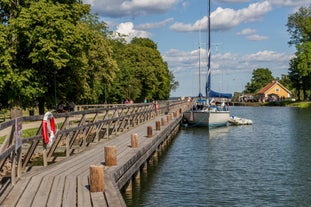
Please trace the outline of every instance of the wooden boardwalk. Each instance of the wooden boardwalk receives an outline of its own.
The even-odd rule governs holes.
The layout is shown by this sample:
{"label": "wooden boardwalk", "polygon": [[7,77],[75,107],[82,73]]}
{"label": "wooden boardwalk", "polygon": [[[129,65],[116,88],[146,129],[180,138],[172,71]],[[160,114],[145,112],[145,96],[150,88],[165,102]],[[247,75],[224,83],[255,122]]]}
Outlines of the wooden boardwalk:
{"label": "wooden boardwalk", "polygon": [[[126,206],[119,189],[123,188],[140,169],[159,147],[163,143],[171,136],[172,131],[177,131],[181,117],[179,116],[172,119],[163,126],[161,124],[161,129],[156,131],[156,121],[166,120],[167,116],[159,116],[152,120],[145,123],[109,140],[99,143],[80,153],[48,166],[34,169],[23,175],[17,183],[5,192],[4,197],[0,206],[7,207],[19,206],[26,207],[39,207],[43,206],[54,207],[66,207],[77,206],[81,207],[94,206],[115,206],[119,207]],[[97,192],[91,193],[89,183],[90,165],[105,165],[104,150],[104,146],[116,146],[117,152],[117,166],[105,167],[105,192]],[[131,136],[134,132],[138,134],[138,148],[131,148]],[[154,135],[150,138],[147,137],[147,127],[152,126]]]}

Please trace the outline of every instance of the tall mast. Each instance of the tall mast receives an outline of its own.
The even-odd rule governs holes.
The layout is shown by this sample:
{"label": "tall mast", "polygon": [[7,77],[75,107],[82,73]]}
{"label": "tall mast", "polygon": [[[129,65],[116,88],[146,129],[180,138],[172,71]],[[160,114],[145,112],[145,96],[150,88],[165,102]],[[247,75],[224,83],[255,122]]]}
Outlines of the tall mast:
{"label": "tall mast", "polygon": [[208,15],[207,28],[208,42],[207,46],[209,47],[207,48],[208,54],[208,58],[207,71],[207,75],[206,92],[206,96],[208,99],[210,94],[211,88],[211,70],[210,72],[211,68],[211,42],[210,27],[211,23],[210,18],[210,0],[208,0]]}
{"label": "tall mast", "polygon": [[201,57],[200,59],[201,55],[201,28],[199,31],[199,43],[198,50],[198,54],[199,58],[198,56],[199,66],[199,94],[197,94],[201,97],[202,96],[201,89],[201,59],[200,61]]}

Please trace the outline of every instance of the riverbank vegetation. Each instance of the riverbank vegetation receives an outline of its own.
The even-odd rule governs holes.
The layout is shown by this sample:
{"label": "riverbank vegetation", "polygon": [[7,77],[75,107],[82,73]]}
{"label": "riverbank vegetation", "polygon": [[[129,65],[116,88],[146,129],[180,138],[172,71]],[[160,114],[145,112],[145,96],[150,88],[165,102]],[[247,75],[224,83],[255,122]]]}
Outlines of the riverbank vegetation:
{"label": "riverbank vegetation", "polygon": [[105,22],[100,21],[98,17],[90,12],[90,6],[84,4],[78,0],[39,0],[35,1],[29,0],[21,0],[13,1],[5,0],[0,2],[0,85],[1,109],[16,107],[21,108],[32,108],[39,107],[40,114],[44,113],[44,108],[55,108],[59,102],[66,101],[78,104],[113,103],[121,103],[128,99],[136,101],[159,99],[168,99],[171,91],[178,86],[178,82],[174,80],[174,75],[169,71],[167,63],[163,61],[155,43],[151,39],[135,38],[130,42],[126,42],[124,37],[119,36],[110,31]]}

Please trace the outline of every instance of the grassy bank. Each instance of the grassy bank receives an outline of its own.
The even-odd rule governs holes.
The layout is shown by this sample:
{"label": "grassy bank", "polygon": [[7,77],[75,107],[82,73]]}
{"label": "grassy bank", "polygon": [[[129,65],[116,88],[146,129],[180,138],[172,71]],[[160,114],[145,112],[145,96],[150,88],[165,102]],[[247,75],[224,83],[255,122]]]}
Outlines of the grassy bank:
{"label": "grassy bank", "polygon": [[305,108],[311,108],[311,102],[309,101],[305,101],[303,102],[293,102],[287,105],[288,106],[294,107]]}
{"label": "grassy bank", "polygon": [[264,102],[266,103],[258,102],[244,102],[240,103],[240,102],[234,103],[231,105],[238,106],[286,106],[290,107],[307,108],[311,108],[311,102],[309,101],[294,102],[290,101],[279,101],[275,102]]}

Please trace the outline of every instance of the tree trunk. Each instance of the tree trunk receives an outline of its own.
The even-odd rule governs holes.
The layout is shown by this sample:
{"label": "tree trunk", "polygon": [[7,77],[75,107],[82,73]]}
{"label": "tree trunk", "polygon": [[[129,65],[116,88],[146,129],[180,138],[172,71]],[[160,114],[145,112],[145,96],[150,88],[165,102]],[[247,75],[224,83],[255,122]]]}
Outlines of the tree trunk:
{"label": "tree trunk", "polygon": [[45,113],[44,107],[45,103],[45,100],[43,98],[39,98],[39,106],[38,104],[39,110],[39,114],[41,115]]}

